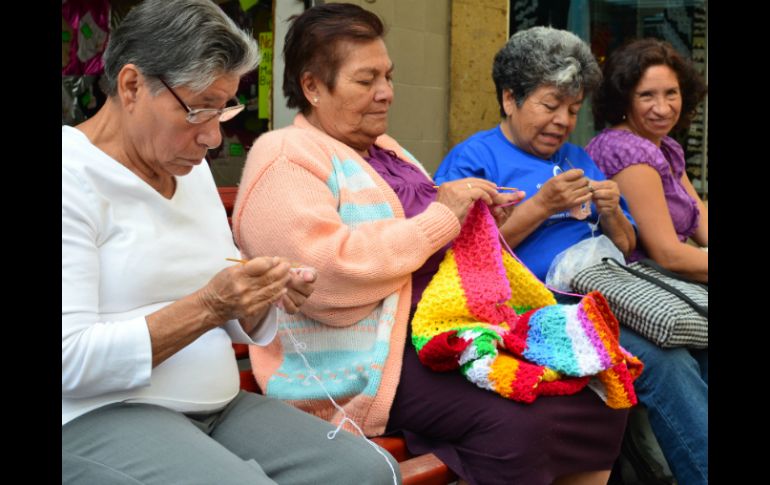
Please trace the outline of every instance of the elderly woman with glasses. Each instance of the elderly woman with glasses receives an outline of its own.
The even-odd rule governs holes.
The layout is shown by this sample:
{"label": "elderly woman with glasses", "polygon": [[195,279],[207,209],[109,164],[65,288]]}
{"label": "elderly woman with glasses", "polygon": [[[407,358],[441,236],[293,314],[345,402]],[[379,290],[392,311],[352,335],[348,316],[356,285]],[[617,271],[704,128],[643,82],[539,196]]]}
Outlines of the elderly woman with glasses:
{"label": "elderly woman with glasses", "polygon": [[75,127],[62,126],[62,483],[226,484],[261,483],[394,483],[399,468],[360,438],[344,432],[329,440],[333,426],[277,400],[239,390],[239,376],[231,342],[266,345],[276,336],[275,306],[294,314],[314,289],[315,273],[311,270],[290,270],[290,262],[280,257],[256,255],[242,264],[230,264],[225,258],[240,258],[204,155],[221,142],[220,125],[244,109],[234,99],[241,76],[256,68],[259,58],[256,42],[209,0],[148,0],[131,10],[111,36],[104,56],[108,101],[94,117]]}
{"label": "elderly woman with glasses", "polygon": [[[606,235],[625,255],[635,248],[636,240],[635,229],[615,182],[607,180],[585,151],[566,141],[576,125],[578,112],[586,95],[600,83],[601,72],[588,46],[572,33],[548,27],[535,27],[515,33],[495,56],[492,72],[502,119],[498,126],[478,133],[453,148],[440,165],[435,178],[440,183],[467,177],[485,178],[501,186],[518,187],[528,195],[499,229],[508,244],[540,280],[544,280],[553,258],[565,249],[598,232]],[[563,445],[545,458],[557,471],[583,472],[584,483],[606,483],[613,463],[619,453],[628,411],[607,409],[590,389],[586,389],[577,395],[554,399],[553,424],[545,425]],[[570,420],[568,429],[560,426],[561,419]],[[568,303],[569,299],[556,294],[558,300]],[[524,479],[521,483],[541,483]],[[578,454],[573,446],[581,447]]]}
{"label": "elderly woman with glasses", "polygon": [[[590,389],[571,396],[545,396],[530,404],[509,400],[472,384],[459,372],[435,372],[421,363],[409,332],[416,306],[476,199],[493,206],[519,201],[524,194],[501,194],[490,181],[472,177],[445,183],[438,188],[414,157],[387,134],[389,109],[394,101],[393,80],[394,68],[383,39],[383,24],[376,15],[351,4],[330,3],[309,9],[294,19],[286,37],[283,89],[289,106],[300,110],[291,126],[262,135],[251,149],[241,181],[233,219],[235,239],[247,256],[273,252],[318,269],[316,290],[297,314],[278,312],[279,336],[267,347],[250,346],[254,374],[267,395],[279,397],[315,415],[349,427],[352,419],[366,434],[400,433],[413,453],[434,453],[466,482],[475,485],[598,483],[617,455],[627,415],[626,411],[609,409]],[[498,223],[513,215],[501,212]]]}

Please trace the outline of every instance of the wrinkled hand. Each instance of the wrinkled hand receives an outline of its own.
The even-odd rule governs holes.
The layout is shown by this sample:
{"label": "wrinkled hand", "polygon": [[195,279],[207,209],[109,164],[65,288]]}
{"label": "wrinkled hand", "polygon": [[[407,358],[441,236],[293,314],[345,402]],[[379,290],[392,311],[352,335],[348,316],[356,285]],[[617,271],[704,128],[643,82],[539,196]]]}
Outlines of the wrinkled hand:
{"label": "wrinkled hand", "polygon": [[511,200],[498,206],[498,205],[490,207],[493,216],[498,227],[501,227],[508,219],[514,211],[514,205],[522,200],[526,197],[526,193],[523,191],[518,191],[511,193],[501,194],[499,195],[510,196]]}
{"label": "wrinkled hand", "polygon": [[519,200],[518,193],[510,194],[498,193],[497,189],[495,184],[486,180],[475,178],[465,178],[443,183],[439,186],[436,201],[445,205],[455,214],[461,224],[462,224],[470,208],[477,200],[481,200],[489,206],[498,205],[502,205]]}
{"label": "wrinkled hand", "polygon": [[603,216],[609,216],[616,215],[620,209],[619,203],[620,199],[620,191],[617,183],[611,180],[606,180],[602,181],[592,181],[591,185],[593,189],[593,194],[592,198],[598,212]]}
{"label": "wrinkled hand", "polygon": [[235,319],[261,319],[266,313],[270,305],[288,293],[287,284],[291,277],[289,273],[290,265],[288,261],[279,257],[257,257],[244,264],[237,264],[222,270],[213,277],[206,286],[198,292],[201,303],[219,320],[223,323],[228,320]]}
{"label": "wrinkled hand", "polygon": [[584,176],[584,171],[581,169],[572,169],[559,174],[545,182],[535,195],[530,199],[543,207],[547,212],[549,216],[572,208],[591,200],[592,194],[588,187],[595,187],[594,182],[590,182],[588,178]]}
{"label": "wrinkled hand", "polygon": [[288,290],[276,304],[289,314],[293,314],[298,312],[301,306],[314,291],[314,285],[317,278],[317,273],[314,268],[294,268],[289,272],[290,278],[286,288]]}

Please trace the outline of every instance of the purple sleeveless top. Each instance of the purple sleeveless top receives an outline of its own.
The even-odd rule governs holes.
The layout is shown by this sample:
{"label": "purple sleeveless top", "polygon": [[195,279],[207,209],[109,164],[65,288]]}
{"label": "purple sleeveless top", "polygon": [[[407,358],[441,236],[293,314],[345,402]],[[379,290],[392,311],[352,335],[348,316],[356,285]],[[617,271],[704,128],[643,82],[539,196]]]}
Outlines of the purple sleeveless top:
{"label": "purple sleeveless top", "polygon": [[[377,146],[372,146],[369,150],[369,156],[364,158],[395,192],[403,207],[406,218],[410,218],[423,212],[436,199],[437,189],[433,188],[434,184],[421,170],[411,163],[402,160],[392,151],[383,149]],[[439,265],[451,243],[449,243],[430,257],[412,276],[412,297],[411,304],[413,309],[417,304],[424,290],[437,270]]]}
{"label": "purple sleeveless top", "polygon": [[[661,146],[657,147],[654,143],[627,130],[605,129],[590,141],[586,148],[587,152],[608,179],[627,167],[637,164],[647,164],[656,170],[661,179],[666,201],[673,225],[680,241],[685,242],[697,229],[699,221],[699,210],[696,202],[686,190],[681,181],[685,168],[685,161],[683,149],[674,139],[665,136],[661,141]],[[649,256],[645,251],[637,245],[628,261],[635,261]]]}

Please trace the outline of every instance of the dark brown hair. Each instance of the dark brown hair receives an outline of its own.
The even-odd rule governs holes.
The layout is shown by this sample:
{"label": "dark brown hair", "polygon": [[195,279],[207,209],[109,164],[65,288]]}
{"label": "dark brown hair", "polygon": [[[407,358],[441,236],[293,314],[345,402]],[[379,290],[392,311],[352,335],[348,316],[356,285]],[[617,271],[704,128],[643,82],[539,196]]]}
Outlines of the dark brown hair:
{"label": "dark brown hair", "polygon": [[682,108],[680,118],[675,129],[687,128],[698,104],[706,94],[706,86],[704,81],[689,61],[684,58],[667,42],[652,38],[646,38],[630,42],[614,51],[607,60],[603,70],[604,80],[594,96],[593,112],[596,128],[601,129],[605,124],[616,125],[622,121],[630,106],[632,93],[647,69],[652,66],[665,65],[672,69],[677,74],[682,100]]}
{"label": "dark brown hair", "polygon": [[346,53],[340,50],[340,41],[366,42],[381,38],[384,33],[384,26],[378,16],[356,5],[343,3],[334,3],[315,6],[298,15],[290,17],[292,23],[286,35],[283,53],[285,65],[283,85],[283,92],[287,100],[287,108],[298,108],[304,113],[308,112],[310,104],[304,95],[301,84],[301,77],[305,72],[309,72],[323,81],[327,88],[332,92],[336,84],[338,71]]}

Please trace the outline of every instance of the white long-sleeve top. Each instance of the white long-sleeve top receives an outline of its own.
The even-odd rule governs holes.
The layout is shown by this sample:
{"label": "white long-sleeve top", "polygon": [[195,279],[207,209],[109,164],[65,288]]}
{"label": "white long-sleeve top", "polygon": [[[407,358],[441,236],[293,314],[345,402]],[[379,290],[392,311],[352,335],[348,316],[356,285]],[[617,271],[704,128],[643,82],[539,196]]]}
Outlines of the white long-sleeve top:
{"label": "white long-sleeve top", "polygon": [[62,425],[86,412],[114,402],[139,402],[157,404],[182,412],[204,412],[222,409],[239,391],[238,371],[231,343],[235,342],[265,345],[273,339],[277,330],[272,312],[250,337],[236,321],[231,321],[206,333],[153,369],[150,337],[145,316],[203,287],[218,271],[231,264],[225,257],[239,257],[208,165],[204,161],[185,177],[177,177],[176,193],[168,200],[127,168],[94,146],[82,132],[69,126],[62,126]]}

